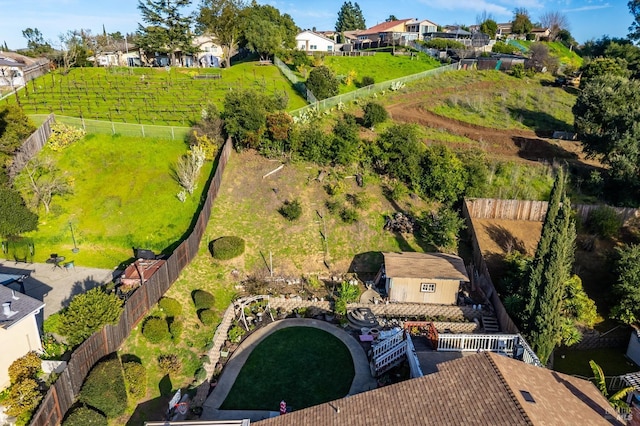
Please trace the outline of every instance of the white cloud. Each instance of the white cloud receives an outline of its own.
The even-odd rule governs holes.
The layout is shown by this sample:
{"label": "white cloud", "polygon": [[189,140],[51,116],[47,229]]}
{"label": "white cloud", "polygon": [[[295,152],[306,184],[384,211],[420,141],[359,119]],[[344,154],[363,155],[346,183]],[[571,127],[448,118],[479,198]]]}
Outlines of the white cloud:
{"label": "white cloud", "polygon": [[608,8],[612,7],[612,5],[608,3],[604,3],[606,4],[598,5],[589,5],[575,8],[563,9],[562,12],[566,13],[575,12],[579,12],[595,10]]}

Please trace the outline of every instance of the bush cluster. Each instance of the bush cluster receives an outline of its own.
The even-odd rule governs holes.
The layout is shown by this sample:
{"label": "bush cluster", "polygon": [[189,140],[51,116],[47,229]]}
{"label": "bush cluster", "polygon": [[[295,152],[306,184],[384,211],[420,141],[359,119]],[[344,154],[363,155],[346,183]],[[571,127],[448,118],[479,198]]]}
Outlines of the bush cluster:
{"label": "bush cluster", "polygon": [[86,406],[82,406],[73,410],[62,423],[62,426],[107,426],[108,424],[107,418],[102,414]]}
{"label": "bush cluster", "polygon": [[11,385],[11,386],[8,390],[8,396],[1,402],[6,408],[6,415],[13,416],[20,418],[27,416],[38,406],[43,397],[38,382],[33,378],[26,378]]}
{"label": "bush cluster", "polygon": [[297,220],[302,214],[302,208],[299,200],[297,199],[291,201],[285,201],[279,210],[280,214],[288,220],[293,221]]}
{"label": "bush cluster", "polygon": [[125,412],[127,405],[127,394],[122,365],[118,358],[113,358],[99,363],[94,367],[85,381],[82,387],[79,397],[80,402],[84,403],[99,410],[109,418],[114,418],[120,416]]}
{"label": "bush cluster", "polygon": [[128,362],[123,364],[124,374],[129,394],[136,400],[137,400],[145,396],[147,384],[147,375],[146,368],[141,364],[137,362]]}
{"label": "bush cluster", "polygon": [[360,85],[362,87],[366,87],[375,84],[375,81],[373,77],[369,76],[363,76],[361,80]]}
{"label": "bush cluster", "polygon": [[214,296],[210,293],[204,290],[195,290],[192,295],[194,304],[197,311],[205,309],[210,309],[214,307],[215,301]]}
{"label": "bush cluster", "polygon": [[177,319],[174,319],[169,325],[169,329],[171,336],[172,340],[175,342],[179,341],[183,331],[184,327],[184,325],[182,321]]}
{"label": "bush cluster", "polygon": [[615,209],[609,206],[602,205],[589,212],[586,223],[588,230],[604,238],[610,238],[616,236],[619,232],[623,224],[622,220],[615,210]]}
{"label": "bush cluster", "polygon": [[179,372],[182,368],[182,364],[179,358],[174,354],[163,354],[158,357],[158,363],[159,367],[163,373],[168,374],[174,374]]}
{"label": "bush cluster", "polygon": [[389,116],[387,110],[381,104],[374,102],[370,102],[365,105],[363,109],[364,113],[363,119],[363,123],[365,127],[372,127],[387,120]]}
{"label": "bush cluster", "polygon": [[41,369],[41,360],[35,351],[31,351],[25,355],[15,360],[9,367],[8,371],[11,385],[29,378],[34,379],[36,378],[38,373]]}
{"label": "bush cluster", "polygon": [[168,326],[167,322],[164,318],[154,317],[148,317],[145,321],[143,326],[142,333],[147,340],[152,343],[159,343],[166,340],[169,340],[171,336]]}
{"label": "bush cluster", "polygon": [[180,303],[175,299],[167,297],[162,297],[158,304],[160,308],[165,314],[168,317],[172,318],[180,316],[182,312],[182,307]]}
{"label": "bush cluster", "polygon": [[215,240],[210,243],[210,250],[213,257],[219,260],[228,260],[237,257],[244,253],[245,249],[245,242],[242,238],[234,236],[225,236],[227,237],[222,237]]}
{"label": "bush cluster", "polygon": [[57,152],[62,150],[68,146],[80,140],[85,136],[85,132],[83,129],[67,125],[63,123],[57,123],[51,126],[51,134],[48,140],[48,143],[51,150]]}
{"label": "bush cluster", "polygon": [[216,316],[214,311],[210,309],[203,309],[198,312],[198,314],[199,318],[203,325],[207,326],[211,326],[215,324],[216,320]]}

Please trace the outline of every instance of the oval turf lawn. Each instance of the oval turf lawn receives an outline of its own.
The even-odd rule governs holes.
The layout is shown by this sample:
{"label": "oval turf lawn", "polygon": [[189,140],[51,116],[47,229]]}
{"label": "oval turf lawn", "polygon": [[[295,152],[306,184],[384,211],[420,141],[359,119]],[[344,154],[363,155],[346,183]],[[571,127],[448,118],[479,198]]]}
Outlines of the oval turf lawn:
{"label": "oval turf lawn", "polygon": [[226,410],[263,410],[278,411],[280,401],[285,400],[292,409],[300,409],[343,397],[348,393],[354,377],[354,365],[348,348],[337,338],[322,330],[309,327],[289,327],[275,332],[264,339],[252,352],[240,372],[221,409]]}

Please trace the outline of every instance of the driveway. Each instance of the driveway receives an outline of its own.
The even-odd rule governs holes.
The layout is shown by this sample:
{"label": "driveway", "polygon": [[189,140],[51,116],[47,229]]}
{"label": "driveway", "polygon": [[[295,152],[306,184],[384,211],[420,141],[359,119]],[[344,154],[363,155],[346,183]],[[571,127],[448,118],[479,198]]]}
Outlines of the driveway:
{"label": "driveway", "polygon": [[67,306],[73,296],[85,292],[94,287],[111,282],[114,276],[114,270],[80,267],[68,268],[54,267],[50,264],[28,263],[0,260],[0,274],[29,275],[24,281],[24,289],[17,283],[8,284],[8,287],[18,291],[24,290],[24,294],[45,302],[44,314],[45,318]]}

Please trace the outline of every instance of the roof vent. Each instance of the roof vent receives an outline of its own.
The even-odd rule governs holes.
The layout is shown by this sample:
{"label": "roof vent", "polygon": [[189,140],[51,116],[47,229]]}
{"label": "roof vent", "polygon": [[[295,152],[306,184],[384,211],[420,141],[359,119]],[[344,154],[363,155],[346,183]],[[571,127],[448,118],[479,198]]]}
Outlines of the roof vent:
{"label": "roof vent", "polygon": [[11,308],[11,302],[5,302],[3,303],[2,304],[2,314],[8,318],[9,318],[18,312],[15,311],[12,311]]}
{"label": "roof vent", "polygon": [[529,392],[524,390],[520,390],[520,392],[525,401],[532,403],[536,403],[535,399],[533,397]]}
{"label": "roof vent", "polygon": [[12,299],[15,300],[19,300],[19,297],[16,296],[15,291],[16,290],[12,290]]}

